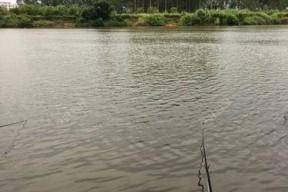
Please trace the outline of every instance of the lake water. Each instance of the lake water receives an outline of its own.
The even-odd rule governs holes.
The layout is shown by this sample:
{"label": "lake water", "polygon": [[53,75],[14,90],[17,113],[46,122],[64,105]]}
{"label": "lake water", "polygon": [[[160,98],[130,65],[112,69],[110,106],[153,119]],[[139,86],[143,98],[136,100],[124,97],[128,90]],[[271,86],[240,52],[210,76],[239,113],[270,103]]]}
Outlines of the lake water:
{"label": "lake water", "polygon": [[214,191],[239,192],[288,192],[288,26],[275,26],[255,27],[215,27],[92,29],[0,29],[0,125],[27,120],[27,124],[23,127],[19,124],[0,128],[0,192],[7,192],[143,192],[186,192],[199,191],[197,175],[201,160],[200,150],[202,130],[205,130],[206,147]]}

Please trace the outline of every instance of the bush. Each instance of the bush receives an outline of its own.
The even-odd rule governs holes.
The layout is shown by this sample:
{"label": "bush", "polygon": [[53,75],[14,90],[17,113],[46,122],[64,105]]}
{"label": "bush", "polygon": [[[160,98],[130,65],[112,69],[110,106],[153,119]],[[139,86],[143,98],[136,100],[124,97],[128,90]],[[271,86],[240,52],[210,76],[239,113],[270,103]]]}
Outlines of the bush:
{"label": "bush", "polygon": [[112,17],[112,19],[106,22],[105,25],[106,26],[127,26],[128,24],[121,15],[114,15],[116,16]]}
{"label": "bush", "polygon": [[13,28],[18,26],[18,20],[16,16],[17,15],[8,15],[4,17],[4,22],[3,27]]}
{"label": "bush", "polygon": [[109,18],[110,16],[111,11],[112,13],[112,8],[109,3],[108,3],[104,1],[100,1],[100,2],[95,3],[93,7],[94,7],[94,9],[95,13],[99,16],[98,17],[103,19],[104,20]]}
{"label": "bush", "polygon": [[178,8],[176,7],[171,7],[169,11],[169,13],[178,13]]}
{"label": "bush", "polygon": [[[191,20],[191,24],[194,25],[201,25],[205,24],[203,20],[200,19],[197,15],[193,14]],[[206,24],[208,24],[207,22]]]}
{"label": "bush", "polygon": [[72,5],[74,6],[70,6],[67,11],[67,14],[71,16],[76,16],[76,17],[81,15],[82,9],[82,8],[76,5]]}
{"label": "bush", "polygon": [[110,15],[112,11],[111,5],[106,2],[101,1],[94,4],[93,6],[87,7],[82,11],[82,17],[86,20],[96,20],[102,18],[104,20],[108,20],[106,19],[110,18]]}
{"label": "bush", "polygon": [[0,7],[0,16],[3,16],[8,14],[8,13],[7,9],[1,6]]}
{"label": "bush", "polygon": [[0,18],[0,28],[4,27],[5,25],[5,21],[3,17],[1,15]]}
{"label": "bush", "polygon": [[249,16],[252,16],[253,15],[251,11],[247,10],[240,10],[236,15],[240,24],[243,24],[244,23],[244,19]]}
{"label": "bush", "polygon": [[34,27],[42,28],[43,27],[47,28],[51,27],[55,27],[56,24],[54,23],[56,22],[44,20],[40,20],[38,21],[34,21],[33,26]]}
{"label": "bush", "polygon": [[[214,21],[209,11],[206,11],[202,9],[200,9],[196,11],[193,18],[191,19],[194,20],[195,25],[196,24],[203,24],[201,25],[205,24],[207,25],[208,24],[213,24],[214,22]],[[193,22],[192,23],[193,25]]]}
{"label": "bush", "polygon": [[55,7],[50,6],[46,6],[44,10],[44,16],[48,19],[50,19],[56,16],[58,16],[58,13]]}
{"label": "bush", "polygon": [[192,25],[192,15],[190,14],[187,14],[183,15],[180,19],[180,25],[184,26],[188,26]]}
{"label": "bush", "polygon": [[220,20],[220,24],[223,25],[238,25],[239,23],[237,18],[236,15],[230,14],[232,13],[228,13],[223,15],[221,15],[223,16],[219,18]]}
{"label": "bush", "polygon": [[288,17],[284,17],[282,18],[279,19],[279,24],[288,24]]}
{"label": "bush", "polygon": [[211,17],[212,15],[213,20],[213,24],[218,25],[235,25],[239,24],[238,18],[237,16],[237,12],[235,10],[231,10],[227,9],[228,10],[211,10],[210,13]]}
{"label": "bush", "polygon": [[247,16],[249,17],[245,17],[243,23],[246,25],[254,25],[267,24],[265,20],[262,18],[258,16]]}
{"label": "bush", "polygon": [[81,15],[82,18],[84,19],[83,22],[86,21],[96,19],[98,18],[98,15],[94,13],[94,8],[90,6],[89,7],[85,7],[82,12]]}
{"label": "bush", "polygon": [[25,28],[29,28],[33,26],[33,21],[29,18],[27,16],[23,16],[19,19],[18,24],[17,26],[20,27]]}
{"label": "bush", "polygon": [[68,8],[66,6],[60,5],[58,6],[56,6],[54,11],[55,13],[55,15],[60,16],[64,16],[68,15]]}
{"label": "bush", "polygon": [[98,19],[93,21],[92,23],[92,27],[104,27],[104,23],[102,18],[101,17],[99,18]]}
{"label": "bush", "polygon": [[151,6],[147,8],[147,13],[151,14],[158,13],[159,13],[159,10],[155,7],[154,7]]}
{"label": "bush", "polygon": [[266,24],[273,24],[273,18],[265,13],[263,12],[258,12],[254,15],[257,16],[265,20]]}
{"label": "bush", "polygon": [[110,20],[105,23],[105,26],[114,26],[112,27],[121,26],[128,26],[128,23],[124,20],[122,21],[116,20],[112,19],[114,20]]}
{"label": "bush", "polygon": [[148,26],[148,25],[144,17],[139,17],[136,23],[134,24],[137,26]]}
{"label": "bush", "polygon": [[45,7],[42,7],[38,5],[24,4],[26,5],[22,5],[16,8],[10,10],[10,13],[13,13],[19,15],[28,15],[35,16],[39,15],[44,16]]}
{"label": "bush", "polygon": [[145,20],[148,25],[153,26],[164,26],[165,24],[165,19],[163,15],[147,15],[146,17],[145,15]]}
{"label": "bush", "polygon": [[141,7],[142,8],[137,8],[135,12],[136,13],[144,13],[144,9]]}

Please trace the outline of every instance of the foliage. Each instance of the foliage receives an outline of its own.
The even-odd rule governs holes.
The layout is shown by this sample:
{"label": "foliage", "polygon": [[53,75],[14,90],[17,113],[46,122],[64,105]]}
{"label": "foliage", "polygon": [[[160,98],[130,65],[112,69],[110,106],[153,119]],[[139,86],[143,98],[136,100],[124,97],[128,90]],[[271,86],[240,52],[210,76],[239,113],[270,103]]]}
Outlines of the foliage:
{"label": "foliage", "polygon": [[104,27],[104,23],[102,18],[101,17],[97,19],[93,21],[92,20],[92,25],[90,26],[95,27]]}
{"label": "foliage", "polygon": [[176,7],[171,7],[169,11],[169,13],[178,13],[178,8]]}
{"label": "foliage", "polygon": [[110,21],[109,19],[106,23],[105,21],[105,26],[114,26],[112,27],[117,26],[128,26],[127,20],[126,22],[121,16],[114,16]]}
{"label": "foliage", "polygon": [[213,22],[213,18],[209,11],[203,10],[204,9],[200,9],[196,11],[194,17],[192,19],[192,23],[197,24],[202,24],[200,25],[208,24],[212,24]]}
{"label": "foliage", "polygon": [[33,26],[33,21],[31,20],[32,19],[26,16],[23,16],[19,18],[18,21],[17,27],[25,28],[29,28]]}
{"label": "foliage", "polygon": [[141,8],[137,8],[135,11],[135,13],[144,13],[144,8],[142,6]]}
{"label": "foliage", "polygon": [[193,15],[191,14],[187,14],[183,15],[180,19],[180,25],[187,26],[193,25],[192,24],[192,19]]}
{"label": "foliage", "polygon": [[3,17],[1,15],[0,17],[0,28],[5,27],[5,21]]}
{"label": "foliage", "polygon": [[43,27],[47,27],[45,28],[50,27],[55,27],[55,25],[56,25],[54,21],[44,20],[37,20],[39,21],[34,21],[33,23],[33,27],[42,28]]}
{"label": "foliage", "polygon": [[159,10],[155,7],[154,7],[151,6],[147,8],[147,13],[151,14],[158,13],[159,13]]}
{"label": "foliage", "polygon": [[178,8],[173,8],[170,12],[158,13],[158,9],[154,7],[150,7],[147,11],[153,13],[142,13],[144,9],[140,8],[134,13],[125,13],[119,14],[106,2],[100,1],[88,6],[73,5],[69,6],[62,5],[54,6],[44,6],[33,4],[26,4],[10,10],[9,13],[6,9],[0,8],[0,27],[71,27],[75,26],[84,27],[122,26],[136,25],[141,26],[162,26],[168,23],[180,24],[184,26],[203,25],[253,25],[276,24],[288,24],[288,11],[271,10],[253,11],[246,9],[239,10],[237,9],[213,9],[209,10],[205,9],[200,9],[194,12],[196,13],[180,12],[182,13],[174,12]]}
{"label": "foliage", "polygon": [[[288,6],[288,0],[212,0],[186,1],[182,0],[177,2],[177,11],[182,12],[184,11],[189,12],[194,11],[198,9],[208,10],[215,9],[247,9],[255,11],[258,10],[273,10],[271,9],[285,10]],[[172,13],[176,11],[175,6],[175,1],[169,0],[164,1],[154,0],[147,1],[125,0],[107,0],[105,1],[114,7],[120,12],[124,12],[129,13],[133,10],[137,13],[143,13],[149,6],[153,5],[153,6],[157,5],[160,10],[158,11],[163,12],[168,10]],[[40,0],[17,0],[18,4],[28,4],[46,6],[56,6],[60,5],[69,6],[75,5],[82,6],[92,6],[100,0]],[[135,6],[139,9],[134,10]],[[154,12],[147,12],[150,13],[156,13]]]}
{"label": "foliage", "polygon": [[83,19],[88,20],[96,20],[102,18],[103,20],[107,20],[110,16],[110,14],[112,11],[111,5],[106,2],[102,1],[96,3],[92,6],[87,7],[82,11],[82,15]]}
{"label": "foliage", "polygon": [[16,8],[10,10],[10,12],[18,15],[22,15],[22,14],[34,16],[39,15],[44,15],[44,11],[43,7],[41,7],[36,5],[26,4],[28,5],[23,5]]}
{"label": "foliage", "polygon": [[266,24],[265,20],[262,18],[258,16],[247,16],[249,17],[245,17],[243,21],[244,24],[247,25],[255,25]]}
{"label": "foliage", "polygon": [[12,27],[17,27],[18,23],[18,20],[16,15],[10,14],[11,15],[4,16],[4,22],[3,27],[14,28]]}
{"label": "foliage", "polygon": [[194,13],[196,14],[184,14],[180,19],[180,24],[183,25],[237,25],[241,24],[248,25],[258,25],[283,23],[280,18],[281,18],[281,14],[283,14],[283,12],[278,12],[272,15],[269,15],[264,12],[259,12],[261,11],[254,12],[247,10],[234,10],[228,9],[226,10],[199,10]]}
{"label": "foliage", "polygon": [[210,13],[213,19],[214,24],[227,25],[238,25],[239,23],[237,16],[235,11],[228,10],[222,11],[224,10],[211,10]]}
{"label": "foliage", "polygon": [[0,16],[7,15],[8,13],[7,9],[1,6],[0,7]]}
{"label": "foliage", "polygon": [[144,17],[139,17],[135,24],[133,25],[140,26],[147,26],[148,24],[145,19]]}
{"label": "foliage", "polygon": [[163,15],[157,14],[153,14],[155,15],[149,15],[145,16],[145,20],[148,25],[151,26],[164,26],[165,24],[165,19]]}

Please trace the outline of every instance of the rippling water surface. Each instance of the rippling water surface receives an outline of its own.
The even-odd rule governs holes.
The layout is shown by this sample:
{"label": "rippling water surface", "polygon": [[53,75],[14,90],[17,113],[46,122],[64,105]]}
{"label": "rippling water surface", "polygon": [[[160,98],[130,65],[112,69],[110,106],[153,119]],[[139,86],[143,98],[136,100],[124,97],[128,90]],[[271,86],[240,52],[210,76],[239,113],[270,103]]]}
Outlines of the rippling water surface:
{"label": "rippling water surface", "polygon": [[206,144],[214,191],[245,192],[288,191],[288,90],[288,26],[272,27],[175,28],[95,29],[44,29],[22,30],[14,29],[0,30],[0,125],[25,120],[29,120],[23,128],[21,124],[0,128],[0,192],[126,192],[187,192],[197,191],[197,174],[201,159],[200,155],[201,133],[205,130]]}

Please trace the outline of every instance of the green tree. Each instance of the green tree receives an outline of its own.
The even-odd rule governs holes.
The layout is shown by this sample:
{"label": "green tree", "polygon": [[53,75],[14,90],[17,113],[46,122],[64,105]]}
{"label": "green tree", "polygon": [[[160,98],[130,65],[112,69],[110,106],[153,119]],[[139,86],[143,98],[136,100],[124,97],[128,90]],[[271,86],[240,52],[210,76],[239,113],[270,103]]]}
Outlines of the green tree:
{"label": "green tree", "polygon": [[7,9],[1,6],[0,7],[0,16],[7,15],[8,13]]}
{"label": "green tree", "polygon": [[100,2],[94,3],[94,5],[92,6],[90,6],[84,9],[82,13],[82,17],[86,20],[96,20],[100,18],[102,18],[104,20],[108,19],[110,16],[111,11],[112,13],[112,9],[109,3],[102,1]]}

